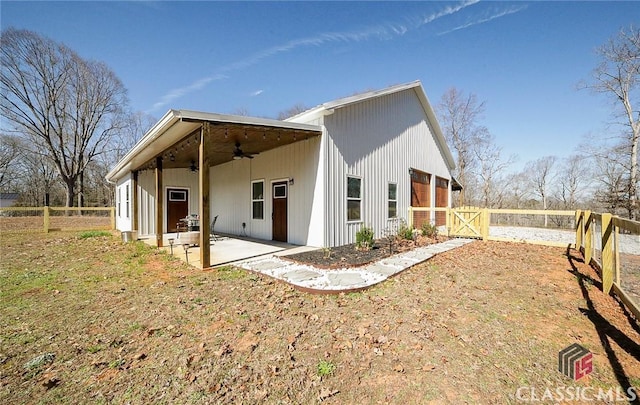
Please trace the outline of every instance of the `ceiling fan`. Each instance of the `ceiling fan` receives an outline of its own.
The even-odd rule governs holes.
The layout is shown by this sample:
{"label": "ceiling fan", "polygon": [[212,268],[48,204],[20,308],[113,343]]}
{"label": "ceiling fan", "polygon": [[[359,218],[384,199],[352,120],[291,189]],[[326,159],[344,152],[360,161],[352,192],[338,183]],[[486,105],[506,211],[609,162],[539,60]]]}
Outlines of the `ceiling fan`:
{"label": "ceiling fan", "polygon": [[250,154],[244,153],[240,147],[240,143],[236,142],[234,151],[233,152],[233,158],[234,160],[238,160],[244,158],[246,158],[253,159],[254,155],[258,153],[252,154]]}
{"label": "ceiling fan", "polygon": [[196,164],[195,160],[191,160],[191,164],[189,168],[191,172],[197,172],[198,168],[196,165]]}

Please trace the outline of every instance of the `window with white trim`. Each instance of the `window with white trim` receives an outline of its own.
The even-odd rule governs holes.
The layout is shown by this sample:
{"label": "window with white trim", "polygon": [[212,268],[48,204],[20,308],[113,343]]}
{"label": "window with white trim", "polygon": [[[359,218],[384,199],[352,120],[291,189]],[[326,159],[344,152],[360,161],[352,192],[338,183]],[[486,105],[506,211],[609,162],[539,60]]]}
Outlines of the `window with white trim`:
{"label": "window with white trim", "polygon": [[357,177],[347,176],[347,221],[359,221],[362,219],[361,210],[362,199],[361,196],[361,189],[362,179]]}
{"label": "window with white trim", "polygon": [[252,181],[252,218],[261,220],[264,219],[264,180],[260,180],[256,181]]}
{"label": "window with white trim", "polygon": [[129,184],[127,184],[125,190],[125,201],[126,217],[129,218],[130,216],[130,188]]}
{"label": "window with white trim", "polygon": [[397,183],[388,183],[388,217],[389,219],[397,217]]}
{"label": "window with white trim", "polygon": [[121,209],[121,199],[122,189],[121,187],[117,187],[117,192],[116,196],[117,202],[117,213],[118,217],[120,217],[122,216]]}

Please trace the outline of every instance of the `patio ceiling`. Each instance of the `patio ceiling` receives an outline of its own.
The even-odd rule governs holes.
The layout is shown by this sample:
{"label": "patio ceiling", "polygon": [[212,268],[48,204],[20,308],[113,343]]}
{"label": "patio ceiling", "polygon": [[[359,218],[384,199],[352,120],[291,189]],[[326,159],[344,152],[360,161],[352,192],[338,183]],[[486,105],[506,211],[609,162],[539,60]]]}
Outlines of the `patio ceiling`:
{"label": "patio ceiling", "polygon": [[237,143],[244,154],[253,155],[316,136],[320,136],[323,130],[320,126],[259,118],[208,113],[185,110],[171,110],[159,120],[107,175],[107,179],[113,182],[130,172],[155,168],[159,157],[164,168],[188,168],[199,161],[199,147],[201,128],[205,122],[209,123],[209,131],[205,144],[210,166],[214,166],[234,160],[234,152]]}
{"label": "patio ceiling", "polygon": [[[239,123],[227,123],[211,122],[211,128],[206,143],[206,153],[209,157],[210,165],[215,166],[240,158],[233,153],[238,146],[245,156],[254,156],[269,150],[320,135],[321,132],[286,128],[279,128],[261,125],[250,125]],[[194,163],[197,167],[199,157],[200,129],[201,121],[188,121],[196,124],[196,128],[187,135],[144,163],[139,169],[151,169],[155,167],[156,157],[161,156],[163,168],[190,168]]]}

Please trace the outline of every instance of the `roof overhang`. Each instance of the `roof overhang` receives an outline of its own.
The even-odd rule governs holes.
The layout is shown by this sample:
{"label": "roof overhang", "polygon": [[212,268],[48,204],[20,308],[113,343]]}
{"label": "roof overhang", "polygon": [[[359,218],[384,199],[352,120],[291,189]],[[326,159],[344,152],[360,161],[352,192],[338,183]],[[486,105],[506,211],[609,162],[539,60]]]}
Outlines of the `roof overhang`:
{"label": "roof overhang", "polygon": [[136,144],[115,166],[106,176],[108,181],[113,182],[132,171],[152,168],[158,157],[162,159],[164,168],[188,167],[198,161],[200,130],[206,121],[210,124],[209,137],[205,140],[210,163],[212,167],[233,160],[235,145],[240,144],[245,154],[256,154],[308,138],[321,135],[322,130],[320,126],[261,118],[210,113],[185,110],[169,110]]}

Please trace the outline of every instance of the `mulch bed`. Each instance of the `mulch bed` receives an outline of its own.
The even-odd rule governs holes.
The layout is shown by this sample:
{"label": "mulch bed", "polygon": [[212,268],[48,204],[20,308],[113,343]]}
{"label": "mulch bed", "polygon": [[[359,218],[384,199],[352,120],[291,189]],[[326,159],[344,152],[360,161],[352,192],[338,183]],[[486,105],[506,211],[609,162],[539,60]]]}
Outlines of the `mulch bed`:
{"label": "mulch bed", "polygon": [[400,238],[396,238],[391,241],[386,238],[377,240],[372,249],[358,249],[355,244],[352,244],[329,248],[315,250],[281,257],[283,259],[291,261],[295,263],[308,265],[323,269],[335,269],[360,267],[392,255],[419,247],[442,242],[449,238],[442,236],[430,238],[419,235],[413,240],[409,240]]}

